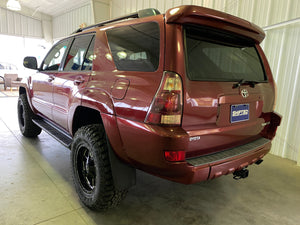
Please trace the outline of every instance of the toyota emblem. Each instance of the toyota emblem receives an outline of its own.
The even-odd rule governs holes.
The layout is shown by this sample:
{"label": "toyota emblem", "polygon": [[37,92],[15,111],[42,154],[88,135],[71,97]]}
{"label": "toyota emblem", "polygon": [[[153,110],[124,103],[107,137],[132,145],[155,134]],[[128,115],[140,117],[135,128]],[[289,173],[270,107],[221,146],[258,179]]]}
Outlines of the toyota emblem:
{"label": "toyota emblem", "polygon": [[248,91],[246,89],[242,89],[241,92],[241,94],[243,98],[247,98],[249,95]]}

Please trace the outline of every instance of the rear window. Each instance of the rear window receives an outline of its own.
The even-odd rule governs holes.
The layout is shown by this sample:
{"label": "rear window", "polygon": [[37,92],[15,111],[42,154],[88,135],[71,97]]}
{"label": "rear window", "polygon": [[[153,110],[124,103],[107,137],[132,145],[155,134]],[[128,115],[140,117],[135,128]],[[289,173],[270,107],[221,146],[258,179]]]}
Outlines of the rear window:
{"label": "rear window", "polygon": [[112,29],[107,31],[107,35],[108,41],[111,51],[114,62],[118,70],[129,71],[139,71],[152,72],[157,70],[159,64],[160,36],[159,27],[157,23],[153,22],[137,24],[134,25],[121,27]]}
{"label": "rear window", "polygon": [[249,81],[264,82],[266,79],[260,58],[256,49],[253,41],[244,37],[234,35],[210,28],[205,27],[185,26],[185,33],[187,69],[188,76],[190,80],[209,81],[239,81],[243,79]]}

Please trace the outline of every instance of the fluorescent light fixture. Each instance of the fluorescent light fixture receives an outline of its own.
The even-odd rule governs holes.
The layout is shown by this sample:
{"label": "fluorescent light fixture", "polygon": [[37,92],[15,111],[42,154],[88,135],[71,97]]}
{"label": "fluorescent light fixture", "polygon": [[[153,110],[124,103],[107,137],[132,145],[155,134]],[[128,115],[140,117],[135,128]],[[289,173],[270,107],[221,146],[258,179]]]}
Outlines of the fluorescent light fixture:
{"label": "fluorescent light fixture", "polygon": [[16,11],[20,11],[21,10],[21,6],[18,0],[8,0],[6,6],[8,9]]}

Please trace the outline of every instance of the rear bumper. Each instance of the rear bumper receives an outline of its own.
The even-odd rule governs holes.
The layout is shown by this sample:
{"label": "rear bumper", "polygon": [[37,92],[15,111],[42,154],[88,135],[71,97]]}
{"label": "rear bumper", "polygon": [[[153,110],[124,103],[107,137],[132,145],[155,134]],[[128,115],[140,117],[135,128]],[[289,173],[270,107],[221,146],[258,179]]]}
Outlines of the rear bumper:
{"label": "rear bumper", "polygon": [[[210,155],[187,160],[187,162],[193,166],[196,175],[202,169],[201,166],[207,167],[211,168],[208,174],[207,179],[213,179],[225,175],[232,173],[237,170],[240,170],[256,162],[262,158],[270,151],[271,145],[271,141],[265,138],[261,138],[257,140],[241,146]],[[197,182],[197,180],[192,179],[191,183]],[[197,177],[197,175],[194,176]]]}
{"label": "rear bumper", "polygon": [[149,125],[120,118],[118,118],[118,125],[122,139],[124,149],[132,165],[137,168],[157,176],[170,180],[181,183],[189,184],[211,179],[234,172],[254,163],[265,156],[270,151],[271,143],[269,139],[262,138],[247,144],[219,152],[213,154],[190,159],[182,162],[168,162],[164,157],[164,151],[180,151],[188,149],[189,141],[189,135],[181,128],[169,128]]}
{"label": "rear bumper", "polygon": [[[208,156],[210,157],[205,156],[191,159],[187,159],[186,162],[181,165],[181,171],[185,171],[183,174],[179,173],[172,176],[166,176],[158,175],[158,176],[177,182],[186,184],[190,184],[195,183],[206,180],[210,180],[221,176],[233,173],[235,171],[240,170],[256,162],[264,157],[270,150],[271,146],[271,142],[269,141],[264,144],[257,147],[246,150],[244,147],[248,145],[241,146],[243,153],[221,159],[216,161],[213,155],[217,155],[218,153]],[[179,165],[173,165],[173,169],[177,171]],[[199,165],[196,163],[200,161],[205,162]],[[205,157],[206,158],[211,158],[211,161],[206,161]],[[222,152],[231,151],[230,149]],[[238,147],[234,149],[238,149]]]}

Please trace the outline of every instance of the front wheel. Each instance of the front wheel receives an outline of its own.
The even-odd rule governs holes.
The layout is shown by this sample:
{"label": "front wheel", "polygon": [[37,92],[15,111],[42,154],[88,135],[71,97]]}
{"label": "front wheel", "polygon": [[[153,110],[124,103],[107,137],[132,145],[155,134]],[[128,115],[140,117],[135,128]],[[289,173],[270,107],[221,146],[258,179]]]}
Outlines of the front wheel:
{"label": "front wheel", "polygon": [[19,126],[21,133],[26,137],[34,137],[38,136],[41,132],[43,130],[35,124],[34,124],[32,120],[34,116],[34,114],[29,105],[26,94],[20,94],[18,101],[17,109]]}
{"label": "front wheel", "polygon": [[76,190],[83,204],[89,208],[95,210],[102,210],[115,207],[124,199],[128,190],[116,190],[113,180],[111,169],[106,138],[103,125],[97,124],[82,127],[75,134],[71,148],[71,155],[73,178]]}

